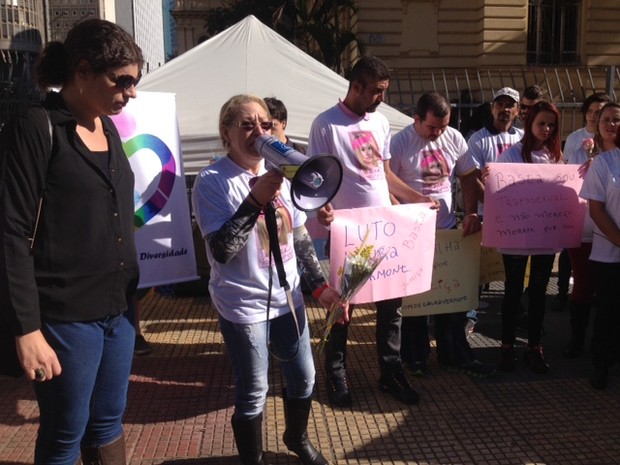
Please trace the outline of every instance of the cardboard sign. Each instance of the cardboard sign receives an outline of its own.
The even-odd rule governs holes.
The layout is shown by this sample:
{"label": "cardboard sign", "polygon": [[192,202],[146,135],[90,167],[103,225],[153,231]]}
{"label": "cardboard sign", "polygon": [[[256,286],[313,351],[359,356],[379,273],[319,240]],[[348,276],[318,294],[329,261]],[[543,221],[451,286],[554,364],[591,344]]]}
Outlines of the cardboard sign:
{"label": "cardboard sign", "polygon": [[508,163],[489,163],[490,173],[485,180],[484,213],[482,244],[486,247],[495,247],[513,249],[560,249],[580,246],[586,208],[586,202],[578,196],[582,182],[577,165]]}
{"label": "cardboard sign", "polygon": [[462,230],[438,230],[436,234],[432,281],[430,291],[403,298],[402,316],[414,316],[467,311],[478,307],[480,257],[480,233],[463,237]]}
{"label": "cardboard sign", "polygon": [[342,267],[345,253],[352,252],[362,243],[368,230],[367,244],[373,245],[376,252],[385,253],[386,257],[375,271],[369,280],[354,297],[350,302],[359,304],[412,295],[430,289],[435,241],[435,231],[436,211],[429,208],[430,204],[405,204],[383,207],[375,207],[340,210],[335,211],[335,219],[331,226],[330,263],[330,283],[335,289],[340,289],[340,278],[337,270]]}

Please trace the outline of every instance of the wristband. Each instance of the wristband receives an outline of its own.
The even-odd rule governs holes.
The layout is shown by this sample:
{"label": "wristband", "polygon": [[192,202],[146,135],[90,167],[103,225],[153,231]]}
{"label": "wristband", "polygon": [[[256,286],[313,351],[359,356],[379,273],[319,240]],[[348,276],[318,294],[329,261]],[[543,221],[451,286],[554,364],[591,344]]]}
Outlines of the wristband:
{"label": "wristband", "polygon": [[312,294],[315,299],[318,299],[325,289],[329,288],[329,284],[326,282],[318,288],[314,290]]}

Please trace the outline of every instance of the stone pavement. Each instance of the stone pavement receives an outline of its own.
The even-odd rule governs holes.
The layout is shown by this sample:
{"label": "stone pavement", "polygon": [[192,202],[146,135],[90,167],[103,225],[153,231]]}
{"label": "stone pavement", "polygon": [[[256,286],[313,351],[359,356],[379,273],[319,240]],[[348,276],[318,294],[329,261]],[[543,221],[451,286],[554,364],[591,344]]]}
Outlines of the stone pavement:
{"label": "stone pavement", "polygon": [[[419,406],[404,406],[377,388],[377,365],[374,342],[374,319],[371,307],[357,310],[350,332],[349,375],[355,401],[351,409],[332,409],[327,399],[323,372],[318,368],[315,400],[309,426],[309,436],[333,465],[381,464],[400,465],[404,464],[591,465],[620,465],[620,369],[614,368],[606,391],[591,390],[588,382],[589,366],[587,355],[574,361],[563,360],[559,354],[568,336],[568,312],[548,312],[545,325],[546,355],[553,369],[546,375],[534,375],[520,361],[516,372],[483,380],[440,370],[433,351],[428,375],[411,380],[422,396]],[[166,297],[153,292],[143,300],[143,331],[154,350],[148,355],[135,358],[125,421],[129,465],[232,465],[238,463],[230,423],[234,399],[234,389],[225,349],[217,327],[217,315],[207,296]],[[30,384],[22,379],[0,378],[0,465],[22,465],[32,463],[38,413]],[[273,363],[265,420],[265,445],[267,464],[287,465],[299,464],[282,443],[284,420],[280,392],[283,384],[277,361]],[[500,321],[501,283],[494,283],[482,299],[490,305],[479,312],[480,321],[470,339],[481,361],[496,362]],[[323,313],[308,298],[309,318],[315,336],[320,332]]]}

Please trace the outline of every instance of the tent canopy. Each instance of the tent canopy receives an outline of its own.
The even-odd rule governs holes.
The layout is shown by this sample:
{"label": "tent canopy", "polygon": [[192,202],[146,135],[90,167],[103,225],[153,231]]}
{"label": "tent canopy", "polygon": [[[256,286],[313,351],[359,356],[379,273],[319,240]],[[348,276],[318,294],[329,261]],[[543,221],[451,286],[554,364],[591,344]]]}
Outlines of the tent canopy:
{"label": "tent canopy", "polygon": [[[184,165],[187,174],[195,174],[208,163],[208,158],[225,153],[219,137],[218,124],[220,107],[233,95],[247,93],[265,97],[275,97],[283,101],[288,111],[287,135],[296,142],[306,144],[312,122],[318,114],[334,105],[337,101],[345,96],[348,88],[348,81],[305,53],[254,17],[250,15],[238,23],[176,58],[144,77],[140,85],[140,91],[175,93]],[[412,122],[411,118],[382,103],[378,110],[389,119],[392,129],[398,131]]]}

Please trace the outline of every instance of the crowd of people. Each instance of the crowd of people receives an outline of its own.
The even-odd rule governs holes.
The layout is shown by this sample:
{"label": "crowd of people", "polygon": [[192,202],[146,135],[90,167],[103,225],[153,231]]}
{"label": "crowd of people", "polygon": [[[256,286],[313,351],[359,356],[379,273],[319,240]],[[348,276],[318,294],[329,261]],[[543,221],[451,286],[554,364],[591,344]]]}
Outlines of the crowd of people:
{"label": "crowd of people", "polygon": [[[42,105],[34,105],[3,129],[0,174],[2,319],[9,323],[23,373],[33,382],[41,417],[35,453],[35,464],[126,464],[122,421],[135,342],[140,335],[139,318],[127,310],[135,306],[138,271],[133,234],[133,175],[110,116],[118,113],[135,96],[143,61],[140,49],[123,29],[104,20],[87,20],[72,28],[64,43],[48,43],[37,69],[41,87],[60,86],[60,92],[50,92]],[[457,229],[453,193],[458,178],[464,195],[463,236],[479,232],[484,226],[485,179],[502,163],[577,164],[584,178],[580,196],[589,202],[581,246],[568,250],[574,276],[570,307],[571,336],[563,355],[570,359],[582,354],[591,307],[596,308],[591,349],[593,365],[591,385],[598,390],[606,387],[609,368],[618,358],[620,320],[615,301],[620,269],[620,151],[617,147],[620,106],[603,93],[589,96],[582,109],[586,126],[568,137],[563,157],[560,135],[560,113],[535,85],[522,95],[508,86],[497,91],[491,105],[491,119],[467,139],[450,126],[450,103],[441,92],[425,92],[417,101],[413,123],[393,136],[387,119],[378,111],[390,84],[390,71],[379,58],[363,55],[351,69],[346,96],[313,120],[306,154],[332,154],[338,157],[344,170],[342,185],[333,199],[317,211],[319,222],[328,227],[343,209],[422,203],[437,211],[436,229]],[[326,311],[337,309],[342,313],[327,339],[323,360],[329,400],[334,407],[350,407],[355,400],[347,374],[347,338],[354,310],[327,282],[305,224],[306,214],[292,204],[289,182],[279,170],[269,169],[255,143],[260,136],[273,135],[283,144],[304,151],[286,136],[287,112],[283,101],[244,94],[231,96],[220,109],[219,132],[227,155],[200,171],[193,189],[192,202],[211,268],[209,289],[233,371],[236,391],[232,428],[242,465],[264,464],[262,428],[270,357],[281,364],[285,382],[282,392],[286,426],[282,442],[306,465],[323,465],[329,463],[308,438],[307,428],[316,376],[301,280]],[[526,364],[533,372],[543,374],[550,370],[542,345],[547,286],[558,249],[500,249],[506,275],[497,369],[516,370],[515,330],[519,322],[526,269],[529,263]],[[402,298],[376,301],[377,386],[407,405],[421,401],[407,374],[426,376],[430,349],[428,317],[401,317]],[[434,315],[437,360],[442,368],[481,377],[494,376],[496,367],[479,362],[465,334],[465,312]]]}

